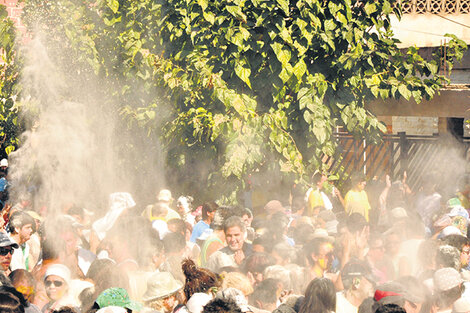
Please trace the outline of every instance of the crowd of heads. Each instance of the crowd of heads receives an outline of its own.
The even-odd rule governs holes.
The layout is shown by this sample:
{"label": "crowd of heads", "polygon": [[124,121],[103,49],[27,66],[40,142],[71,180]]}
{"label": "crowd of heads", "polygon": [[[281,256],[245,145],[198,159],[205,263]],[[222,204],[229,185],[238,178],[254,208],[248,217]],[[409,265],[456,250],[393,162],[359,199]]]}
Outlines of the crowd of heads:
{"label": "crowd of heads", "polygon": [[[2,229],[0,233],[0,312],[132,312],[191,313],[211,312],[340,313],[398,313],[470,312],[470,288],[466,288],[470,275],[470,246],[469,233],[470,186],[464,182],[454,193],[445,194],[427,180],[414,190],[407,185],[406,174],[394,182],[389,177],[368,179],[362,174],[351,174],[349,187],[335,186],[336,180],[323,173],[316,173],[308,185],[293,187],[287,198],[272,199],[261,203],[254,201],[231,206],[222,205],[214,201],[197,204],[192,196],[181,196],[175,201],[170,190],[165,189],[157,191],[154,204],[137,205],[129,193],[121,192],[110,194],[108,207],[100,211],[85,209],[76,204],[66,204],[61,212],[47,213],[47,209],[34,207],[29,202],[11,203],[8,199],[9,186],[6,174],[0,178],[0,190],[3,185]],[[251,190],[250,198],[255,200],[259,191]]]}

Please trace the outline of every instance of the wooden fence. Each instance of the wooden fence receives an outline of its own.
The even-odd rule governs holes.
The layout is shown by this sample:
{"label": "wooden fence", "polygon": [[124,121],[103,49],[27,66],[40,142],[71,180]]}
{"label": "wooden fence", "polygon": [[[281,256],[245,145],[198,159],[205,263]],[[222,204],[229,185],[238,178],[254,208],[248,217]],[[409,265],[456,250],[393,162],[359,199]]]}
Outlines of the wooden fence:
{"label": "wooden fence", "polygon": [[370,179],[376,176],[381,177],[388,173],[393,179],[397,179],[406,170],[408,184],[412,189],[418,188],[426,174],[432,172],[443,173],[442,180],[445,181],[464,173],[469,164],[466,160],[468,150],[470,146],[470,140],[459,140],[454,138],[437,136],[413,136],[402,133],[395,135],[385,135],[382,142],[376,145],[367,143],[363,140],[359,140],[346,133],[335,133],[334,137],[338,146],[336,154],[331,157],[325,156],[322,161],[326,164],[330,174],[337,174],[340,178],[346,178],[353,172],[363,172]]}

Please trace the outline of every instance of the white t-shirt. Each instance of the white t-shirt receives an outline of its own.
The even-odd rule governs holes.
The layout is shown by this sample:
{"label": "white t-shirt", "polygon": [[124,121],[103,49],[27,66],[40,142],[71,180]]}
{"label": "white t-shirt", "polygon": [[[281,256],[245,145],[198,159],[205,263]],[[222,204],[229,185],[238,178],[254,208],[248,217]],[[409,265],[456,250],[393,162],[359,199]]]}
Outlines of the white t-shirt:
{"label": "white t-shirt", "polygon": [[337,295],[336,304],[336,313],[356,313],[358,312],[358,308],[356,307],[348,301],[345,297],[343,292],[337,292],[336,297]]}

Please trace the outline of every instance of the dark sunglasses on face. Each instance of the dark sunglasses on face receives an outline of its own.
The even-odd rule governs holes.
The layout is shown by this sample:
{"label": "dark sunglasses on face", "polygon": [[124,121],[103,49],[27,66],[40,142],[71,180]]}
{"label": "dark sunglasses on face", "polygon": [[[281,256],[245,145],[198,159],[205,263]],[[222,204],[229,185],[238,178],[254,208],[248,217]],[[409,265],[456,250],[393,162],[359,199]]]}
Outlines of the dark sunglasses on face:
{"label": "dark sunglasses on face", "polygon": [[13,253],[13,249],[6,248],[0,247],[0,254],[1,256],[5,256],[9,254],[9,253],[11,254]]}
{"label": "dark sunglasses on face", "polygon": [[61,281],[52,281],[46,280],[45,282],[45,286],[48,287],[49,287],[53,284],[56,287],[61,287],[64,283]]}

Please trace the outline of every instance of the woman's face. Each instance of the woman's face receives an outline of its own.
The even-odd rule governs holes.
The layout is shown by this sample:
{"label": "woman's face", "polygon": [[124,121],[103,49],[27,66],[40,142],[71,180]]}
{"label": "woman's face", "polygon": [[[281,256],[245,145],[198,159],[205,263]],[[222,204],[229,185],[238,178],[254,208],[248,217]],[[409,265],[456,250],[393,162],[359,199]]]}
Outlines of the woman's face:
{"label": "woman's face", "polygon": [[60,299],[66,294],[67,290],[68,287],[66,283],[61,277],[54,275],[50,275],[46,278],[45,282],[45,286],[46,292],[48,296],[51,300],[56,301]]}

